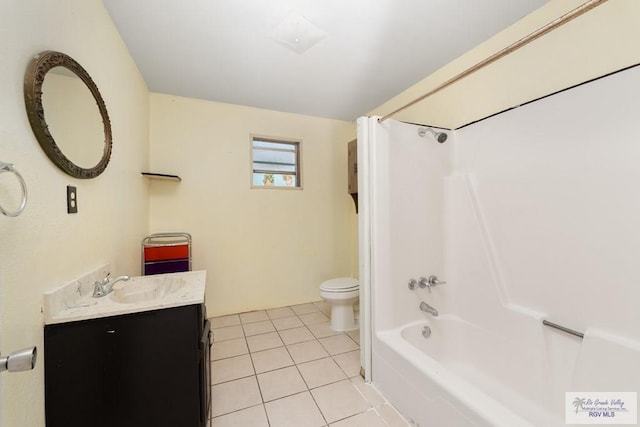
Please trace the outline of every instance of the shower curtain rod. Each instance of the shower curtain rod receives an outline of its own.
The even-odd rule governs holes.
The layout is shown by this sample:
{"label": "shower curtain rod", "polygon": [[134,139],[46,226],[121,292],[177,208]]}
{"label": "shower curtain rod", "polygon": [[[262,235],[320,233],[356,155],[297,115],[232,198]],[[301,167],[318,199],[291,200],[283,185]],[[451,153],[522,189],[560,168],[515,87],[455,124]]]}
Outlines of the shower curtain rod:
{"label": "shower curtain rod", "polygon": [[468,76],[503,57],[515,51],[546,34],[565,24],[609,0],[589,0],[558,18],[515,42],[446,81],[420,97],[378,119],[380,123],[390,118],[397,113],[406,109],[427,98],[445,88]]}

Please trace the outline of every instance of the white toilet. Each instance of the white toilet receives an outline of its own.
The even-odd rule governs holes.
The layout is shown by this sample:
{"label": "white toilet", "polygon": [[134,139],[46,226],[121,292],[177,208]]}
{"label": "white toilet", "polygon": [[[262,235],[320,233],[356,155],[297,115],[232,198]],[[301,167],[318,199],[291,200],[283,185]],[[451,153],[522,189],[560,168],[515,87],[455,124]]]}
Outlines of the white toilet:
{"label": "white toilet", "polygon": [[327,280],[320,285],[320,296],[331,305],[331,329],[338,331],[350,331],[358,328],[358,324],[354,320],[354,304],[358,301],[359,293],[359,283],[357,279],[346,277]]}

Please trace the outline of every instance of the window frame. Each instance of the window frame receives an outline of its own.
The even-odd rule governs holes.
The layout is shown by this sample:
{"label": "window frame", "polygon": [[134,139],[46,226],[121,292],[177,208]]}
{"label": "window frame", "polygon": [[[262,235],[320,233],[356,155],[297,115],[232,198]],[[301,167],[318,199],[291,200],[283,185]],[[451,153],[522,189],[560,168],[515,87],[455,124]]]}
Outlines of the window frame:
{"label": "window frame", "polygon": [[[250,134],[249,142],[250,144],[250,166],[250,189],[264,189],[287,190],[303,190],[302,165],[302,139],[269,136],[260,134]],[[254,141],[258,141],[283,144],[287,144],[295,146],[295,168],[296,186],[259,185],[253,185],[253,177],[255,172],[254,165]],[[271,151],[278,151],[277,148]]]}

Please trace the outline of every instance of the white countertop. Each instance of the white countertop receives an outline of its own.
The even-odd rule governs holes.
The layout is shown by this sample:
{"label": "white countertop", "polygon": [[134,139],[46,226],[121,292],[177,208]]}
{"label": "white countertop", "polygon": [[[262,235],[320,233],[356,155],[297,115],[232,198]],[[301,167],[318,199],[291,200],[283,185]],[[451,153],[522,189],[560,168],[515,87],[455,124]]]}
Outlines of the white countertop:
{"label": "white countertop", "polygon": [[[97,299],[92,296],[94,282],[103,278],[108,270],[108,265],[86,276],[53,291],[44,294],[44,304],[43,308],[45,324],[54,324],[141,312],[204,303],[204,297],[206,278],[206,270],[133,277],[128,281],[118,282],[111,293]],[[158,285],[162,291],[171,288],[169,292],[148,292]],[[136,302],[121,302],[127,300],[126,296],[122,298],[123,294],[127,294]]]}

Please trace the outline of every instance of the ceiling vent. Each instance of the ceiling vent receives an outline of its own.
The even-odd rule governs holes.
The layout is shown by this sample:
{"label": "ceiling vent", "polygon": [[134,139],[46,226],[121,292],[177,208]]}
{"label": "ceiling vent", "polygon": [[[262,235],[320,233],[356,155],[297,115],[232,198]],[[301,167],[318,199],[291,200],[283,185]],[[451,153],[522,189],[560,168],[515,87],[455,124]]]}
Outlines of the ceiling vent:
{"label": "ceiling vent", "polygon": [[272,32],[271,37],[286,47],[300,54],[302,54],[315,45],[328,34],[314,25],[301,15],[296,12],[291,12]]}

